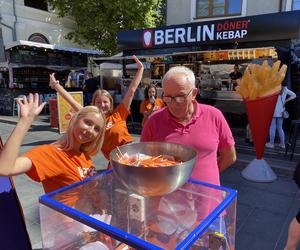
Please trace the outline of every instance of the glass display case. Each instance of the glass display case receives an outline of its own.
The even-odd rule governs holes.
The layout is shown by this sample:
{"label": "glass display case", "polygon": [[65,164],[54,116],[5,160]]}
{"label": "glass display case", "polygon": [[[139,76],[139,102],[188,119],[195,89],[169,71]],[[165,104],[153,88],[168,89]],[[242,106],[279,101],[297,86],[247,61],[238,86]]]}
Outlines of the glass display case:
{"label": "glass display case", "polygon": [[234,249],[235,240],[237,191],[231,189],[191,180],[172,193],[158,197],[143,197],[133,193],[129,193],[114,177],[113,171],[109,170],[93,177],[40,197],[40,209],[41,229],[43,244],[43,249],[78,249],[82,250],[91,249],[225,249]]}

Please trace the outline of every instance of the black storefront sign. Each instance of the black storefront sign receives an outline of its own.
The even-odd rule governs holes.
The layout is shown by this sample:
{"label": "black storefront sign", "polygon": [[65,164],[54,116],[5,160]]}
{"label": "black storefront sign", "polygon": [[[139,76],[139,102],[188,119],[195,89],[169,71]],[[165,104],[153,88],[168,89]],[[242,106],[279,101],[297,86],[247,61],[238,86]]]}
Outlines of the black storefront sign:
{"label": "black storefront sign", "polygon": [[33,65],[52,65],[59,66],[82,67],[86,67],[87,63],[87,54],[66,53],[52,52],[48,52],[40,50],[32,49],[15,49],[10,52],[10,63],[15,63]]}
{"label": "black storefront sign", "polygon": [[123,51],[130,50],[137,50],[160,49],[174,48],[192,46],[206,46],[218,44],[235,43],[235,42],[242,43],[270,41],[291,40],[299,37],[300,11],[285,12],[244,17],[218,20],[206,22],[200,22],[178,25],[167,26],[159,28],[126,31],[118,33],[118,45]]}

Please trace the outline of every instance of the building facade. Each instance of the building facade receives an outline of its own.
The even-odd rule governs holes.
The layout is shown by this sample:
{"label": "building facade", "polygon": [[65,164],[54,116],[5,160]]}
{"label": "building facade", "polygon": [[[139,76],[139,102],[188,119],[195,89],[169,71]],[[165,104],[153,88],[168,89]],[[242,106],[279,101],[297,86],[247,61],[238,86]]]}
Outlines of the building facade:
{"label": "building facade", "polygon": [[21,40],[37,42],[41,43],[58,44],[65,47],[83,47],[65,38],[65,36],[76,28],[76,22],[70,18],[59,18],[48,4],[46,0],[0,0],[0,21],[4,46],[9,43]]}
{"label": "building facade", "polygon": [[76,22],[71,18],[59,18],[48,4],[48,0],[0,0],[0,104],[0,114],[11,115],[16,114],[16,99],[21,96],[36,92],[40,94],[41,100],[49,100],[49,96],[54,96],[53,90],[49,87],[49,74],[54,73],[58,79],[73,91],[80,91],[84,78],[84,74],[87,70],[89,58],[101,55],[100,51],[92,50],[78,44],[70,40],[66,39],[66,35],[76,29]]}
{"label": "building facade", "polygon": [[260,0],[253,1],[249,0],[222,0],[218,1],[208,0],[167,0],[167,25],[173,25],[180,24],[203,21],[208,21],[227,18],[232,18],[273,13],[285,11],[298,10],[300,9],[300,0],[274,0],[270,1]]}
{"label": "building facade", "polygon": [[[269,28],[266,28],[265,21],[261,22],[258,29],[253,32],[253,37],[259,38],[258,30],[265,32],[267,43],[261,41],[257,44],[260,46],[271,46],[275,48],[278,53],[278,59],[289,66],[284,83],[290,88],[299,96],[300,92],[300,37],[298,32],[299,28],[295,27],[295,36],[287,30],[292,27],[292,22],[287,22],[277,19],[281,14],[293,15],[300,10],[300,0],[274,0],[270,1],[260,0],[221,0],[217,1],[213,0],[167,0],[167,26],[174,25],[173,27],[184,25],[190,26],[203,24],[213,22],[217,23],[221,21],[230,23],[240,19],[247,17],[251,20],[256,17],[263,18],[262,15],[269,16]],[[294,118],[299,118],[300,104],[299,97],[297,101],[289,103],[287,108],[292,112]],[[248,43],[242,43],[242,39],[237,39],[233,47],[237,49],[247,47]],[[280,33],[291,37],[284,38],[289,42],[282,44],[283,38],[273,34]],[[243,65],[243,61],[236,60],[236,63],[245,67],[248,62]],[[216,44],[215,49],[221,49]],[[219,74],[221,70],[217,64]],[[273,30],[276,25],[277,31]],[[204,42],[202,41],[199,46]]]}

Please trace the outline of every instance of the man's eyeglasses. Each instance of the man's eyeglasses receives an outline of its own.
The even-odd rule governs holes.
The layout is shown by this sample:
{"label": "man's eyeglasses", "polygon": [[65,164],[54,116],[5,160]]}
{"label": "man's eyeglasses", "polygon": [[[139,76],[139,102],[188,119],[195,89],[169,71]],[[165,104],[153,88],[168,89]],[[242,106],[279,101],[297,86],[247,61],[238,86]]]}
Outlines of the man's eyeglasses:
{"label": "man's eyeglasses", "polygon": [[162,99],[165,103],[169,103],[173,100],[175,100],[173,101],[177,103],[181,103],[185,102],[186,98],[189,96],[193,89],[193,87],[188,93],[184,95],[174,96],[163,96]]}

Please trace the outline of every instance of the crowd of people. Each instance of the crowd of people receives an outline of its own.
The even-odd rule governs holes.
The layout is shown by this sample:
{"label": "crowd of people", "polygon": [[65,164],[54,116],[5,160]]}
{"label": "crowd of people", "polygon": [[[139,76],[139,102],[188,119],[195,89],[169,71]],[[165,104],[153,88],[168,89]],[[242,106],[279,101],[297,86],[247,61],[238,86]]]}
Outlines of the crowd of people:
{"label": "crowd of people", "polygon": [[[20,106],[21,114],[19,123],[4,147],[0,160],[4,161],[0,168],[0,175],[14,175],[25,173],[31,178],[42,183],[46,192],[71,184],[95,173],[95,169],[90,157],[95,155],[99,148],[108,161],[110,152],[118,146],[133,142],[133,138],[129,133],[126,124],[126,119],[130,113],[130,107],[135,92],[143,76],[143,64],[137,57],[133,56],[138,68],[137,72],[120,104],[114,109],[113,98],[107,90],[97,89],[92,96],[91,105],[83,107],[72,97],[56,79],[54,73],[50,75],[49,85],[59,93],[72,107],[76,111],[71,120],[67,132],[61,139],[54,143],[33,148],[21,157],[17,157],[19,150],[14,150],[14,155],[9,152],[20,147],[22,140],[35,117],[42,109],[45,104],[38,104],[37,95],[30,95],[28,101],[24,96],[23,101],[17,101]],[[198,154],[196,167],[192,175],[193,178],[219,185],[219,173],[236,161],[236,156],[233,137],[229,127],[224,117],[220,111],[208,105],[200,104],[195,100],[198,90],[195,85],[195,75],[189,68],[176,66],[168,71],[162,81],[163,95],[162,99],[157,98],[157,88],[153,85],[149,85],[145,91],[145,100],[141,104],[140,111],[144,114],[143,129],[140,141],[162,141],[180,143],[195,148]]]}
{"label": "crowd of people", "polygon": [[[130,84],[124,97],[119,105],[115,109],[114,106],[113,98],[107,90],[101,89],[97,89],[93,94],[91,102],[91,105],[98,107],[106,117],[106,124],[104,138],[104,142],[101,150],[106,159],[109,160],[109,156],[110,152],[118,146],[129,143],[133,142],[133,137],[129,134],[126,122],[127,117],[130,113],[130,107],[135,93],[141,80],[143,75],[144,67],[141,61],[135,56],[133,56],[138,68],[137,72],[134,78]],[[58,92],[71,106],[75,111],[79,111],[83,108],[63,87],[55,78],[54,74],[50,74],[50,86]]]}
{"label": "crowd of people", "polygon": [[[51,144],[37,146],[22,155],[18,156],[22,142],[34,119],[44,108],[45,103],[39,103],[39,94],[32,94],[17,101],[20,108],[20,119],[14,130],[4,146],[0,155],[0,176],[12,176],[25,173],[34,181],[41,182],[46,193],[50,192],[63,187],[82,180],[97,173],[91,157],[98,154],[100,150],[109,162],[110,152],[119,146],[134,142],[133,138],[128,131],[126,120],[130,113],[130,108],[135,93],[142,79],[144,68],[143,64],[137,57],[133,56],[137,66],[137,71],[127,90],[121,102],[114,108],[113,98],[107,90],[91,87],[89,91],[88,105],[84,107],[75,100],[56,79],[54,74],[50,75],[49,85],[59,93],[72,107],[76,112],[72,116],[66,133],[58,140]],[[220,174],[236,161],[235,141],[229,126],[221,111],[209,105],[202,104],[196,101],[196,97],[199,91],[195,83],[195,76],[192,70],[183,66],[171,67],[163,77],[162,82],[163,95],[160,99],[155,85],[150,84],[145,89],[145,99],[140,106],[140,111],[143,115],[141,142],[152,141],[177,143],[191,147],[197,151],[197,158],[191,178],[220,186]],[[284,86],[278,98],[270,131],[270,140],[266,146],[273,148],[276,126],[280,137],[280,146],[284,149],[285,142],[284,133],[282,129],[284,104],[297,96]],[[240,77],[237,67],[232,78],[235,82]]]}

